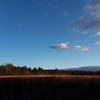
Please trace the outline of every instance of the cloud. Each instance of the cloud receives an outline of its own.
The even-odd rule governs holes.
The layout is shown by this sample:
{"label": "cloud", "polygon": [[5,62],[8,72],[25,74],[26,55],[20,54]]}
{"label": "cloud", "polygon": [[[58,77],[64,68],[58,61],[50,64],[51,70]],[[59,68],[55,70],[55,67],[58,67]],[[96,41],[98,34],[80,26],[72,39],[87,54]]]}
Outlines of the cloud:
{"label": "cloud", "polygon": [[93,36],[96,37],[100,36],[100,31],[98,32]]}
{"label": "cloud", "polygon": [[61,43],[54,45],[50,46],[50,48],[54,49],[67,50],[76,50],[85,51],[89,51],[89,48],[88,47],[84,47],[80,45],[76,45],[75,47],[70,47],[70,44],[68,43]]}
{"label": "cloud", "polygon": [[100,45],[100,41],[96,41],[96,45]]}
{"label": "cloud", "polygon": [[75,48],[76,49],[82,51],[89,51],[89,48],[88,47],[84,47],[80,45],[76,45]]}
{"label": "cloud", "polygon": [[87,22],[87,17],[85,16],[81,16],[81,18],[80,16],[74,24],[77,26],[78,26],[81,25],[79,26],[86,24]]}
{"label": "cloud", "polygon": [[84,8],[85,13],[84,14],[83,16],[78,18],[79,19],[75,21],[74,26],[75,27],[79,27],[80,30],[87,32],[94,30],[100,29],[100,0],[90,0],[90,1]]}
{"label": "cloud", "polygon": [[61,43],[54,45],[50,46],[50,48],[57,49],[69,49],[70,48],[69,43]]}

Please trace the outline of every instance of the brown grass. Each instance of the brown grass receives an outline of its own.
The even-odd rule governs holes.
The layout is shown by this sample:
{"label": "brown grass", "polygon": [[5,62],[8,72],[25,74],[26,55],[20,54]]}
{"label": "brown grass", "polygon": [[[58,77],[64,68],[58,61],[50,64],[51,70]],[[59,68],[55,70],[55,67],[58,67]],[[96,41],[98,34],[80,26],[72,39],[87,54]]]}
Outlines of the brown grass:
{"label": "brown grass", "polygon": [[93,75],[9,75],[7,76],[0,76],[0,79],[6,78],[4,79],[9,78],[55,78],[68,79],[100,79],[100,76],[96,75],[91,76]]}

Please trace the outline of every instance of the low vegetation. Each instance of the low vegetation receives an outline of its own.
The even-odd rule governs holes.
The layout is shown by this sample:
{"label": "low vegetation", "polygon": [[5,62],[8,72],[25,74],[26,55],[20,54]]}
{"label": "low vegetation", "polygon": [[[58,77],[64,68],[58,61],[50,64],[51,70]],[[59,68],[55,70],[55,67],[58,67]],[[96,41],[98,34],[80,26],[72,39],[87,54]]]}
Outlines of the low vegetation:
{"label": "low vegetation", "polygon": [[12,64],[4,64],[6,65],[1,65],[0,68],[0,75],[33,75],[31,74],[35,75],[33,74],[40,75],[38,74],[42,75],[40,74],[49,75],[100,75],[100,71],[95,72],[91,71],[86,71],[72,70],[60,70],[56,68],[57,69],[52,69],[46,70],[40,67],[36,68],[37,67],[30,68],[26,66],[16,66]]}

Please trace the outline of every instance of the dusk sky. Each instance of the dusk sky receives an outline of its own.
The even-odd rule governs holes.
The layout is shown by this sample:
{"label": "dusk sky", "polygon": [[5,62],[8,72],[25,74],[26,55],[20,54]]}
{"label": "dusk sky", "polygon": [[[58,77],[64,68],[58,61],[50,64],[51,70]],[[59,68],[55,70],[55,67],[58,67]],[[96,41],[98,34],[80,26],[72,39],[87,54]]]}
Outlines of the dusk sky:
{"label": "dusk sky", "polygon": [[24,65],[36,67],[40,66],[44,68],[65,68],[78,67],[92,65],[100,65],[100,0],[0,0],[0,64],[8,63],[12,63],[16,65]]}

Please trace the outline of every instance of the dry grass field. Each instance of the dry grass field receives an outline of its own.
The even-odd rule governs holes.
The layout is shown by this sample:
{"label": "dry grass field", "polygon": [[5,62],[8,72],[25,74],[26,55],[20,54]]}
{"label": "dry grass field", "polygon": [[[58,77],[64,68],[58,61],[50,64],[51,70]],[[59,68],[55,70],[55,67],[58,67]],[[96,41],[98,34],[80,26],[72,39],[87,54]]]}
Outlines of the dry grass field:
{"label": "dry grass field", "polygon": [[88,76],[82,75],[84,76],[74,75],[18,75],[16,76],[0,76],[0,100],[100,100],[100,76]]}
{"label": "dry grass field", "polygon": [[6,75],[8,76],[4,75],[6,76],[0,76],[0,79],[4,79],[9,78],[9,79],[16,78],[20,79],[21,78],[26,78],[24,79],[29,78],[50,78],[63,79],[100,79],[100,76],[98,75]]}

